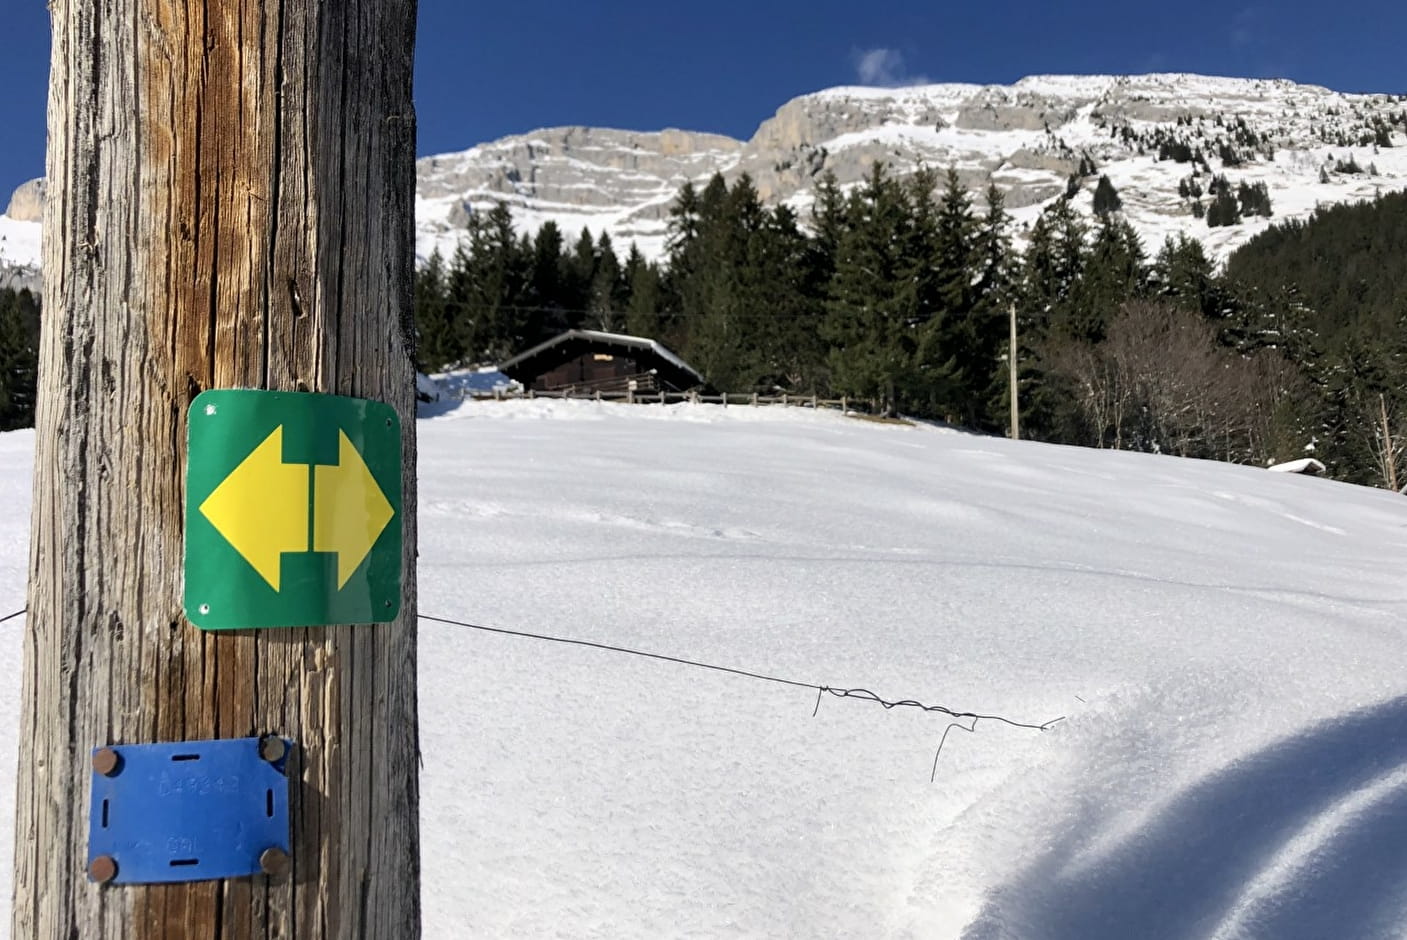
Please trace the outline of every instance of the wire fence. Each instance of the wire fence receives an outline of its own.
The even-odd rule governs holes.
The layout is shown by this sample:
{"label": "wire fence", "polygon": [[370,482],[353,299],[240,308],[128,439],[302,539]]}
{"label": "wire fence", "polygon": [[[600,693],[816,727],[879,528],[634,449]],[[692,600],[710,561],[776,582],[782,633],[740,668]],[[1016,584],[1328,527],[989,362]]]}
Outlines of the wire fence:
{"label": "wire fence", "polygon": [[[952,719],[945,727],[935,753],[931,782],[935,780],[938,761],[949,734],[954,729],[974,734],[979,721],[1000,723],[1016,728],[1042,732],[1067,719],[1063,716],[1040,722],[1020,720],[999,714],[960,710],[939,704],[930,704],[914,699],[887,699],[868,689],[836,686],[780,676],[617,645],[556,635],[477,624],[469,621],[417,613],[417,618],[422,621],[470,629],[481,632],[594,649],[606,652],[634,656],[691,668],[715,671],[744,678],[816,691],[813,717],[819,714],[820,705],[825,696],[871,702],[880,705],[887,711],[899,708],[913,708],[922,712],[940,714]],[[28,613],[25,608],[0,618],[0,625]]]}

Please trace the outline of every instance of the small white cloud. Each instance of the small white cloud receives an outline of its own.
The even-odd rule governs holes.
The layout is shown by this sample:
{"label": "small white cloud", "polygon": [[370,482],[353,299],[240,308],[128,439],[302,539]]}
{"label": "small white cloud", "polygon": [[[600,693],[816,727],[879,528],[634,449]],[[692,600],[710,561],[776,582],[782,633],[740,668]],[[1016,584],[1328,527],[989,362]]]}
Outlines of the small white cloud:
{"label": "small white cloud", "polygon": [[1232,47],[1243,48],[1257,44],[1264,31],[1264,19],[1263,10],[1258,6],[1251,5],[1243,8],[1234,15],[1231,24],[1229,37]]}
{"label": "small white cloud", "polygon": [[857,75],[861,84],[888,87],[915,85],[929,83],[927,76],[907,74],[902,53],[896,50],[887,48],[876,48],[855,52],[854,58]]}

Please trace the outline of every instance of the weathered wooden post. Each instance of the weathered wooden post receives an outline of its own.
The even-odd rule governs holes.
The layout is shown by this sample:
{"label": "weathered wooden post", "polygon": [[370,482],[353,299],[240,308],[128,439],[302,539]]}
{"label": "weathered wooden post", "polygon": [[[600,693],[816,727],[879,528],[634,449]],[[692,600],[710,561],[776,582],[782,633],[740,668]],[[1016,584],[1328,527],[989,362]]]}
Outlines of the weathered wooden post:
{"label": "weathered wooden post", "polygon": [[1012,440],[1019,440],[1019,399],[1017,329],[1016,307],[1014,303],[1009,306],[1009,352],[1008,356],[1009,370],[1010,428],[1010,436]]}
{"label": "weathered wooden post", "polygon": [[[204,938],[417,937],[419,886],[415,600],[415,435],[411,311],[415,124],[411,101],[415,0],[324,3],[313,0],[107,0],[103,4],[50,0],[53,34],[44,248],[45,301],[15,833],[13,937]],[[323,392],[384,402],[400,420],[386,475],[398,476],[401,501],[389,524],[398,536],[399,614],[388,623],[206,632],[188,621],[183,604],[188,410],[197,394],[214,388]],[[120,761],[93,748],[266,735],[293,740],[286,764],[290,853],[267,864],[272,874],[174,883],[124,883],[110,860],[88,871],[91,781],[120,771]],[[327,519],[325,479],[337,491],[350,464],[285,454],[281,479],[318,480],[322,495],[300,504],[310,521],[296,548],[272,549],[272,572],[296,557],[348,560],[338,547],[346,532]],[[173,866],[190,864],[209,845],[168,846]]]}

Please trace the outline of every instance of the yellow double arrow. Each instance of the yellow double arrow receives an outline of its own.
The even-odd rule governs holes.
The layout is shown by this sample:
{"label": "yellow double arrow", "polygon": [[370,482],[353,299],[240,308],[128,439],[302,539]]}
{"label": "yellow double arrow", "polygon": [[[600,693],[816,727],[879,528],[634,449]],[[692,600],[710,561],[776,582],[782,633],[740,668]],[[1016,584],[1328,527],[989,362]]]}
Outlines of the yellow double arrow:
{"label": "yellow double arrow", "polygon": [[326,552],[338,555],[338,589],[342,588],[368,554],[395,513],[363,459],[345,433],[339,429],[339,463],[334,466],[283,463],[283,428],[281,424],[224,479],[198,509],[274,590],[279,592],[282,553]]}

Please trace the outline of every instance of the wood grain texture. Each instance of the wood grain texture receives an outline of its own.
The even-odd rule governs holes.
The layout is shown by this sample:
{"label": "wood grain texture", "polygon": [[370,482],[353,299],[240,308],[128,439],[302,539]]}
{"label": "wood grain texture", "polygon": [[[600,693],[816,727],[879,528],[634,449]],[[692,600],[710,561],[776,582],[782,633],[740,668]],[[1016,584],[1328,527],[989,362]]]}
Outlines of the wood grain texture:
{"label": "wood grain texture", "polygon": [[[419,935],[418,756],[416,700],[414,379],[410,335],[415,129],[411,98],[415,0],[53,0],[43,335],[16,819],[14,937],[54,938],[414,937]],[[184,620],[181,607],[186,410],[194,396],[210,387],[323,391],[387,401],[403,417],[404,593],[400,620],[386,624],[203,634]],[[293,872],[289,877],[150,887],[97,887],[85,877],[90,748],[106,744],[244,736],[280,732],[299,742],[292,761]]]}

